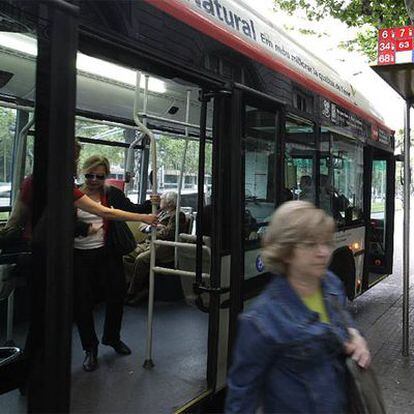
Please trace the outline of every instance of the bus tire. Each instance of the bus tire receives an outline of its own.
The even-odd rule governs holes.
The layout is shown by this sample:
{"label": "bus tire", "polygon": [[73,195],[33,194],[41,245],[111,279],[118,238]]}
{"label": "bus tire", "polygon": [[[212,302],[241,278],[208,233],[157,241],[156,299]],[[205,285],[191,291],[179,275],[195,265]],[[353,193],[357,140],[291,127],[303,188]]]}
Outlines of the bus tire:
{"label": "bus tire", "polygon": [[349,300],[353,300],[355,296],[356,274],[356,268],[353,253],[348,246],[343,246],[334,251],[331,262],[328,269],[340,278],[344,285],[345,291],[347,296]]}

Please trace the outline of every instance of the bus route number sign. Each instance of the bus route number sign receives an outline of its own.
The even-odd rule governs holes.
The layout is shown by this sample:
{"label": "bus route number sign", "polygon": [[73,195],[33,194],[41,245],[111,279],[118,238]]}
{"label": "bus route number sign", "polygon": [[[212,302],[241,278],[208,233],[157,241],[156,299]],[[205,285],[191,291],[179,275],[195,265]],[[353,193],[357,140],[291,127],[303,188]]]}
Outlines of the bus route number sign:
{"label": "bus route number sign", "polygon": [[414,45],[413,38],[414,26],[406,26],[404,27],[400,27],[380,29],[378,36],[378,65],[387,65],[403,63],[410,63],[414,62],[413,55]]}

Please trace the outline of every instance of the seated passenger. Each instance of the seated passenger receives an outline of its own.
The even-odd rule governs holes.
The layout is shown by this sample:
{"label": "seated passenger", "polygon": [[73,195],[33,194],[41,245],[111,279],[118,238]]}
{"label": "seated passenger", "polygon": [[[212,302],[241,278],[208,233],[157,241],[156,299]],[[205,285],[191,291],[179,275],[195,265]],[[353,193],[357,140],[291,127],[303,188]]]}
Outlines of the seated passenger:
{"label": "seated passenger", "polygon": [[[126,303],[130,305],[134,305],[138,303],[147,296],[150,265],[150,255],[151,237],[150,233],[145,241],[137,245],[136,249],[123,258],[127,284],[127,296]],[[158,212],[157,239],[173,241],[175,239],[176,215],[177,193],[170,191],[163,194],[161,197],[160,211]],[[156,246],[156,264],[171,263],[174,259],[174,248],[169,246]],[[186,221],[184,213],[180,212],[179,227],[179,233],[184,232]]]}
{"label": "seated passenger", "polygon": [[350,204],[349,200],[343,195],[338,193],[338,192],[329,182],[328,175],[320,174],[320,208],[332,216],[335,220],[340,221],[344,220],[345,211]]}
{"label": "seated passenger", "polygon": [[324,210],[328,214],[332,215],[331,206],[331,195],[328,175],[322,174],[320,176],[320,187],[319,204],[320,208]]}
{"label": "seated passenger", "polygon": [[311,176],[307,175],[303,175],[302,177],[301,175],[299,186],[300,190],[299,199],[302,200],[310,201],[314,201],[315,197],[315,194],[314,189],[312,184],[312,180]]}

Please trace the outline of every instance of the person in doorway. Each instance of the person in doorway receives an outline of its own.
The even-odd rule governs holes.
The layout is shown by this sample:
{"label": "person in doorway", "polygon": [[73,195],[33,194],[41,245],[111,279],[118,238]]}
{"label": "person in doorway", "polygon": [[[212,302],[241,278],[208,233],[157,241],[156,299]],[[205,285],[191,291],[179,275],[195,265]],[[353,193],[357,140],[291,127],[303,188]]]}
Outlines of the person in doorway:
{"label": "person in doorway", "polygon": [[349,201],[343,194],[339,194],[337,190],[332,186],[327,175],[321,174],[320,177],[320,205],[323,210],[332,215],[335,220],[339,223],[343,223],[345,216],[345,211],[350,205]]}
{"label": "person in doorway", "polygon": [[262,255],[267,269],[274,272],[272,281],[258,299],[239,319],[238,334],[234,349],[232,366],[229,372],[226,413],[254,413],[260,406],[264,413],[346,413],[345,376],[345,356],[349,355],[363,368],[370,364],[370,354],[366,342],[358,331],[345,307],[345,294],[340,280],[327,269],[333,245],[334,221],[324,211],[305,201],[292,201],[284,204],[276,210],[264,238]]}
{"label": "person in doorway", "polygon": [[299,199],[302,200],[313,202],[315,198],[315,194],[312,183],[312,179],[311,176],[307,175],[303,175],[300,179],[299,188],[300,190]]}
{"label": "person in doorway", "polygon": [[[102,344],[110,346],[119,354],[126,355],[132,353],[127,345],[121,340],[120,335],[125,294],[125,279],[122,260],[122,255],[114,251],[113,247],[108,246],[111,230],[111,222],[105,217],[85,211],[78,207],[77,216],[79,220],[89,225],[91,229],[86,237],[79,236],[74,239],[74,314],[83,348],[86,354],[83,367],[87,371],[94,371],[98,365],[97,356],[99,343],[95,330],[93,312],[96,298],[101,290],[106,306],[106,312]],[[123,211],[128,211],[132,214],[141,213],[146,207],[132,203],[121,190],[113,186],[105,186],[105,179],[110,173],[110,166],[107,158],[98,155],[93,155],[86,160],[81,168],[86,182],[79,188],[94,204],[102,206],[111,210],[110,205]]]}
{"label": "person in doorway", "polygon": [[[149,275],[151,251],[150,253],[151,239],[150,233],[145,241],[137,245],[136,249],[124,257],[124,264],[126,272],[127,284],[127,294],[126,303],[130,305],[136,305],[148,295],[148,281]],[[170,191],[162,194],[161,197],[160,209],[157,216],[158,220],[156,238],[160,240],[167,240],[171,241],[175,239],[177,195],[176,192]],[[156,264],[169,263],[174,261],[174,248],[167,246],[156,246]],[[186,224],[186,219],[184,213],[180,212],[179,217],[179,233],[184,232]]]}
{"label": "person in doorway", "polygon": [[[157,219],[151,214],[147,204],[143,207],[139,209],[138,214],[111,208],[105,206],[94,202],[78,188],[74,187],[73,192],[73,199],[75,207],[93,214],[95,214],[107,220],[132,221],[137,221],[146,222],[150,224]],[[29,241],[32,237],[32,216],[33,194],[33,176],[30,174],[23,180],[20,191],[4,229],[16,228],[18,227],[23,229],[23,238]],[[90,232],[94,232],[94,229],[86,223],[76,220],[74,232],[75,236],[87,236]],[[74,176],[76,175],[78,162],[81,149],[79,141],[75,138]],[[156,202],[159,197],[155,196]]]}
{"label": "person in doorway", "polygon": [[[4,228],[2,230],[6,232],[11,229],[20,229],[22,232],[22,238],[27,241],[30,241],[32,237],[32,215],[33,193],[33,176],[30,174],[24,178],[12,210]],[[77,167],[81,149],[81,145],[77,138],[75,139],[74,148],[74,160],[73,171],[75,177],[77,172]],[[89,229],[84,223],[77,221],[74,228],[75,235],[86,235]],[[74,195],[75,200],[82,195],[77,191]]]}

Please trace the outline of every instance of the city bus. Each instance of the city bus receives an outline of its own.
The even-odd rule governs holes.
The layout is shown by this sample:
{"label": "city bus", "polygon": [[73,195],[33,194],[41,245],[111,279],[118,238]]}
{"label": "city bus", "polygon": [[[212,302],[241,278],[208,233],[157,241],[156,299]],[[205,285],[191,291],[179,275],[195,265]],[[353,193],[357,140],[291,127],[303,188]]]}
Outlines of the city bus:
{"label": "city bus", "polygon": [[[0,269],[1,294],[0,403],[3,412],[183,412],[221,410],[239,313],[258,295],[271,277],[260,256],[261,241],[275,207],[288,200],[309,200],[327,211],[336,221],[335,247],[330,267],[341,279],[350,301],[392,273],[395,163],[393,154],[394,134],[366,98],[324,61],[290,38],[282,29],[243,2],[232,0],[53,1],[7,1],[0,2],[0,152],[0,178],[6,187],[0,208],[2,222],[6,223],[25,176],[33,175],[33,227],[46,215],[48,224],[45,236],[46,262],[42,268],[38,251],[18,242],[15,234],[1,238]],[[100,368],[92,374],[81,371],[82,350],[72,322],[73,160],[75,135],[83,145],[81,158],[96,153],[109,157],[114,177],[135,202],[144,202],[156,180],[148,177],[168,177],[166,189],[176,189],[182,176],[183,186],[181,205],[189,223],[188,232],[170,243],[177,249],[177,260],[154,274],[155,305],[125,308],[122,336],[134,352],[128,357],[117,358],[110,350],[100,346]],[[38,332],[38,340],[29,356],[23,352],[29,330]],[[104,314],[98,305],[96,313],[99,328]],[[158,164],[150,152],[158,154]]]}

